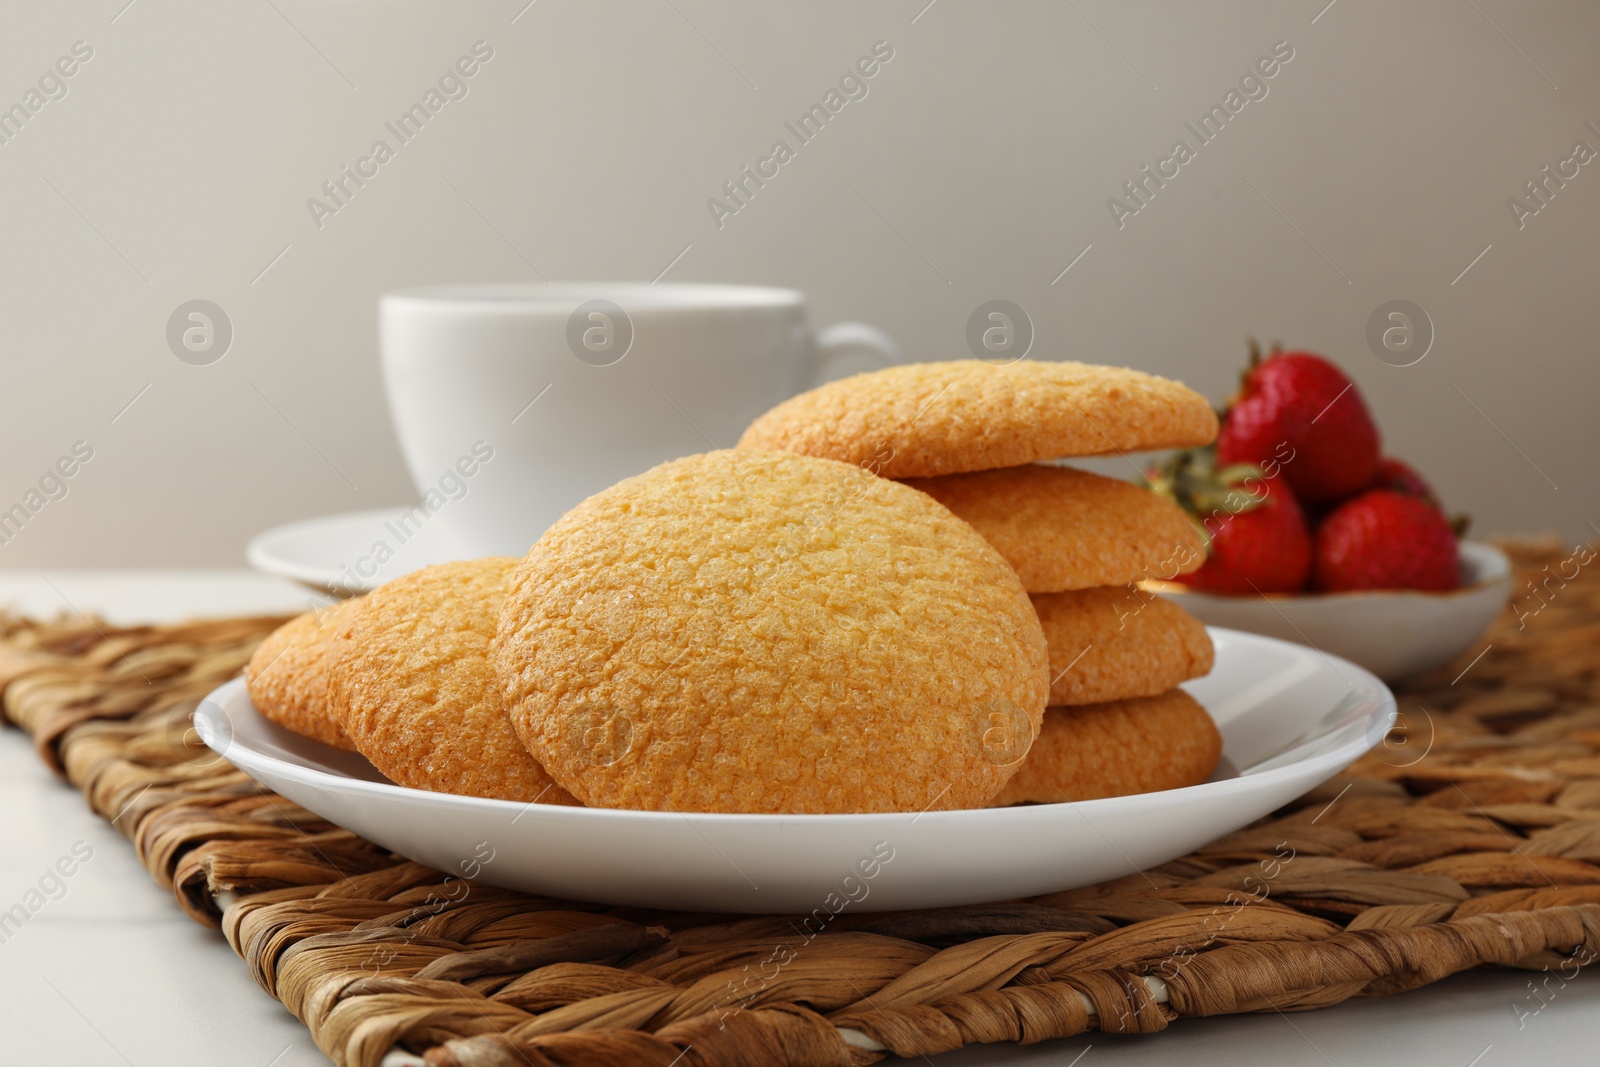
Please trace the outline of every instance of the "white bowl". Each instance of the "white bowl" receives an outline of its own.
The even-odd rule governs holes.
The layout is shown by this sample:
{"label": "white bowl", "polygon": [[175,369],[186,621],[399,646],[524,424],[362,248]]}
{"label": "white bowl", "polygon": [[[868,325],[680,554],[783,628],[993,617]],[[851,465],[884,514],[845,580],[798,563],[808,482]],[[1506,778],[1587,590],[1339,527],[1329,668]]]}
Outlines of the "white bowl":
{"label": "white bowl", "polygon": [[1146,585],[1208,625],[1227,627],[1301,643],[1359,664],[1391,683],[1442,666],[1470,648],[1507,604],[1513,581],[1510,561],[1501,550],[1484,542],[1464,541],[1459,545],[1462,587],[1451,592],[1395,591],[1291,594],[1221,595],[1190,590],[1176,583],[1152,582]]}
{"label": "white bowl", "polygon": [[555,806],[458,796],[400,787],[385,780],[365,760],[284,731],[257,714],[240,679],[215,690],[197,709],[193,719],[203,741],[245,772],[292,801],[398,853],[439,869],[530,893],[640,907],[758,913],[791,913],[920,909],[1030,896],[1099,882],[1160,864],[1252,822],[1338,773],[1385,737],[1395,717],[1395,700],[1383,683],[1360,668],[1295,644],[1216,629],[1216,666],[1209,675],[1184,685],[1216,720],[1224,741],[1222,763],[1210,782],[1189,788],[1083,802],[970,810],[834,815],[695,814]]}

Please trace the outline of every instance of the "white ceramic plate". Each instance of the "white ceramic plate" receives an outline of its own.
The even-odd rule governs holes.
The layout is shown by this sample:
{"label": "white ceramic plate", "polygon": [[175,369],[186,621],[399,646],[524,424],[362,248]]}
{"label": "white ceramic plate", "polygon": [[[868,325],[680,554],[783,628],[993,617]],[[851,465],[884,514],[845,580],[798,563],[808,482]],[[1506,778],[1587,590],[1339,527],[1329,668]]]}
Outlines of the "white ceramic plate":
{"label": "white ceramic plate", "polygon": [[1484,542],[1464,541],[1459,546],[1463,587],[1449,592],[1389,591],[1325,594],[1281,594],[1230,596],[1191,591],[1174,583],[1148,583],[1151,587],[1209,625],[1233,628],[1302,643],[1355,662],[1388,681],[1396,681],[1442,666],[1469,649],[1508,602],[1512,584],[1511,561],[1497,548]]}
{"label": "white ceramic plate", "polygon": [[1397,708],[1391,692],[1368,671],[1299,645],[1227,630],[1212,630],[1218,656],[1212,674],[1184,685],[1212,714],[1224,738],[1223,765],[1211,782],[1191,788],[1086,802],[924,813],[783,816],[646,812],[527,804],[419,791],[390,784],[360,757],[326,747],[273,726],[254,710],[240,679],[218,689],[195,711],[194,722],[204,742],[269,788],[334,822],[421,863],[528,893],[622,905],[715,912],[804,913],[844,898],[857,911],[929,908],[1024,897],[1096,883],[1165,862],[1261,817],[1339,772],[1385,737]]}
{"label": "white ceramic plate", "polygon": [[269,529],[250,539],[246,551],[248,562],[259,571],[303,583],[318,590],[345,597],[372,590],[388,580],[432,564],[464,558],[440,529],[416,518],[421,512],[402,505],[384,508],[326,516],[290,523]]}

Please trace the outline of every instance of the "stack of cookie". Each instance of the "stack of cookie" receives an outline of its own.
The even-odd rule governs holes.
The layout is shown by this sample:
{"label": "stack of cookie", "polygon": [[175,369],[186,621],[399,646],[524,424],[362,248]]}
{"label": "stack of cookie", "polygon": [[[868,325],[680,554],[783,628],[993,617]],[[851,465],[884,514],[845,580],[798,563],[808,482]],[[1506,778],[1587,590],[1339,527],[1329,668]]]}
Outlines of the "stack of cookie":
{"label": "stack of cookie", "polygon": [[953,363],[902,367],[837,383],[788,401],[752,424],[738,449],[676,459],[589,497],[544,533],[523,559],[489,558],[426,567],[333,610],[292,620],[262,643],[245,674],[256,709],[281,726],[362,755],[400,786],[526,802],[685,812],[821,813],[918,811],[1091,798],[1193,785],[1211,774],[1221,747],[1211,719],[1176,686],[1210,668],[1213,651],[1204,629],[1174,606],[1138,593],[1134,580],[1190,569],[1204,558],[1198,534],[1174,505],[1127,483],[1038,462],[1063,456],[1195,445],[1213,437],[1217,422],[1203,399],[1180,385],[1136,372],[1072,364]]}
{"label": "stack of cookie", "polygon": [[1041,461],[1201,445],[1214,439],[1218,423],[1206,399],[1178,383],[1125,369],[1070,363],[1025,362],[1004,366],[964,361],[903,366],[835,382],[787,401],[756,420],[738,443],[741,449],[780,449],[854,464],[927,493],[977,530],[1012,567],[1031,597],[1049,646],[1050,702],[1039,737],[991,805],[1087,799],[1180,787],[1206,781],[1220,757],[1220,737],[1206,712],[1177,685],[1211,670],[1214,650],[1203,626],[1175,605],[1141,591],[1134,582],[1192,571],[1206,558],[1201,534],[1175,504],[1133,484]]}

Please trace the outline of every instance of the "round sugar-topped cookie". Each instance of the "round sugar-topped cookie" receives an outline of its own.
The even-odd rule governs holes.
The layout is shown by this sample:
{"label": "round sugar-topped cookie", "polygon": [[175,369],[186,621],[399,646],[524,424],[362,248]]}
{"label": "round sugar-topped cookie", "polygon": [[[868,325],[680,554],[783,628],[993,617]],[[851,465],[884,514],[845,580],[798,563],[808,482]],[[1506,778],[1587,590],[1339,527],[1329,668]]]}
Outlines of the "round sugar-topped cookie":
{"label": "round sugar-topped cookie", "polygon": [[974,527],[1011,563],[1029,592],[1044,593],[1121,584],[1142,579],[1168,580],[1201,567],[1207,555],[1201,532],[1176,503],[1141,486],[1073,468],[1027,465],[1002,469],[907,480],[908,484],[934,497]]}
{"label": "round sugar-topped cookie", "polygon": [[1203,624],[1173,603],[1136,587],[1122,586],[1040,595],[1032,597],[1050,650],[1051,672],[1050,705],[1080,705],[1160,694],[1189,679],[1209,673],[1214,663],[1214,646]]}
{"label": "round sugar-topped cookie", "polygon": [[513,721],[526,744],[564,787],[590,806],[693,812],[827,813],[909,811],[983,806],[1009,778],[1035,736],[1048,692],[1046,645],[1035,613],[1013,570],[973,529],[926,495],[845,464],[777,452],[729,450],[669,462],[596,494],[575,507],[540,538],[516,572],[503,609],[494,651]]}
{"label": "round sugar-topped cookie", "polygon": [[1021,803],[1056,803],[1144,793],[1201,784],[1209,778],[1221,757],[1222,740],[1213,721],[1202,706],[1180,688],[1160,695],[1077,707],[1048,709],[1040,735],[1015,775],[990,803],[995,807]]}
{"label": "round sugar-topped cookie", "polygon": [[832,382],[787,400],[756,419],[741,437],[739,448],[784,450],[853,464],[889,478],[923,477],[1020,465],[1046,459],[1201,445],[1216,437],[1218,421],[1207,399],[1180,383],[1130,369],[1069,362],[1024,361],[998,366],[977,359],[896,366]]}
{"label": "round sugar-topped cookie", "polygon": [[354,746],[327,705],[327,679],[330,653],[334,645],[334,635],[346,624],[361,597],[297,616],[268,635],[257,648],[243,671],[252,704],[267,719],[291,731],[341,749],[354,750]]}
{"label": "round sugar-topped cookie", "polygon": [[329,675],[329,704],[358,751],[396,784],[432,791],[510,800],[572,805],[576,803],[525,749],[507,718],[498,679],[488,657],[507,581],[518,560],[511,558],[488,558],[430,566],[389,582],[368,594],[341,635]]}

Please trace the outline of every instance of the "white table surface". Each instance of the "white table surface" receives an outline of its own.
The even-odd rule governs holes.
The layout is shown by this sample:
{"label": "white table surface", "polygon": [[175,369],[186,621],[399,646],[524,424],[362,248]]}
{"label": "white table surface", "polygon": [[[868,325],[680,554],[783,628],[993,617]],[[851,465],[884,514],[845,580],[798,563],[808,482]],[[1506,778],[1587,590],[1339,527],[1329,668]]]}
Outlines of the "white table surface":
{"label": "white table surface", "polygon": [[[128,842],[90,811],[79,794],[46,771],[19,730],[0,731],[0,911],[17,902],[57,860],[83,841],[94,853],[66,882],[68,890],[0,947],[0,1046],[7,1062],[58,1065],[128,1065],[132,1067],[298,1067],[328,1063],[301,1025],[255,983],[220,934],[193,923],[139,865]],[[1256,1065],[1471,1067],[1592,1063],[1600,1037],[1600,973],[1586,973],[1535,998],[1527,972],[1467,973],[1404,996],[1354,1001],[1323,1011],[1180,1020],[1162,1034],[1139,1038],[1092,1034],[1024,1049],[971,1048],[931,1059],[937,1067],[989,1064],[1101,1067],[1136,1064],[1193,1067]],[[298,610],[308,594],[288,583],[240,571],[0,571],[0,602],[32,614],[96,610],[116,622],[172,620],[198,615]]]}

